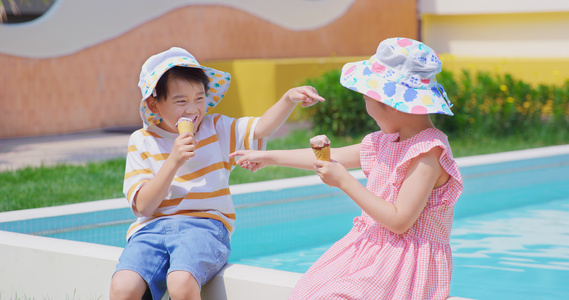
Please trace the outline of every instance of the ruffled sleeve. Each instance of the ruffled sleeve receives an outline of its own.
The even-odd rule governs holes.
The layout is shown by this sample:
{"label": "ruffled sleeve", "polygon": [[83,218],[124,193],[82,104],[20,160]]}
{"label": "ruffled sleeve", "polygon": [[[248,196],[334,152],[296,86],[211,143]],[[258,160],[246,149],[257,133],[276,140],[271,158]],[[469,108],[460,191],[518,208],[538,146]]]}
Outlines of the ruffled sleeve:
{"label": "ruffled sleeve", "polygon": [[457,165],[453,157],[451,149],[445,134],[438,130],[434,129],[422,133],[428,136],[418,139],[418,142],[411,144],[403,159],[398,164],[395,169],[396,175],[396,180],[393,185],[400,187],[406,175],[407,170],[411,160],[422,154],[430,151],[436,147],[442,148],[443,152],[438,160],[443,168],[451,177],[446,184],[436,189],[434,189],[429,200],[429,204],[434,206],[442,204],[447,205],[454,205],[461,194],[463,185],[461,176]]}
{"label": "ruffled sleeve", "polygon": [[368,178],[374,163],[377,159],[377,151],[375,142],[378,138],[379,132],[375,132],[369,134],[365,136],[360,145],[360,161],[363,173]]}

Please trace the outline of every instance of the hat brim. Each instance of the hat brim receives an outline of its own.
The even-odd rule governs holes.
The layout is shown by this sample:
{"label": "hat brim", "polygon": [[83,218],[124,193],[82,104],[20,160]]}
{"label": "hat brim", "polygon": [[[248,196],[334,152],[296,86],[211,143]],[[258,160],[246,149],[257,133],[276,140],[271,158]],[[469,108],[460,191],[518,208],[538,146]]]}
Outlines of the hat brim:
{"label": "hat brim", "polygon": [[157,124],[161,122],[161,118],[150,111],[147,105],[146,100],[153,92],[159,79],[165,73],[170,69],[177,66],[199,68],[203,70],[209,80],[208,86],[208,90],[206,94],[206,113],[220,102],[229,88],[231,77],[229,73],[217,70],[209,67],[201,66],[195,61],[181,57],[182,58],[172,58],[158,66],[150,76],[152,80],[146,80],[147,84],[143,88],[143,94],[140,106],[140,114],[144,124],[144,128],[146,128],[151,124]]}
{"label": "hat brim", "polygon": [[440,86],[433,77],[430,81],[427,88],[413,88],[397,82],[391,81],[383,76],[372,71],[370,60],[364,60],[345,64],[342,69],[340,81],[341,85],[347,88],[368,96],[394,108],[402,112],[413,114],[444,114],[452,116],[454,115],[438,87]]}

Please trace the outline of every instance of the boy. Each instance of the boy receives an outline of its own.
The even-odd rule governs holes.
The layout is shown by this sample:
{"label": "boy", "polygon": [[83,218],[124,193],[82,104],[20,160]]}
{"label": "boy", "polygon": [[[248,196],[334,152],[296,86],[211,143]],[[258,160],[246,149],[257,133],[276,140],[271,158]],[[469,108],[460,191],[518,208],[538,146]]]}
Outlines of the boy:
{"label": "boy", "polygon": [[[121,256],[111,283],[111,299],[136,299],[145,298],[160,299],[167,289],[171,299],[200,299],[200,288],[226,264],[230,251],[229,237],[233,229],[235,214],[228,183],[230,173],[234,166],[234,159],[228,156],[231,152],[248,149],[264,150],[266,144],[264,138],[269,136],[283,124],[299,101],[306,107],[325,100],[311,87],[292,88],[259,118],[250,117],[235,119],[218,114],[205,115],[209,109],[215,107],[227,91],[230,81],[230,74],[199,65],[193,56],[184,49],[174,47],[149,58],[142,67],[139,84],[143,96],[141,101],[140,112],[144,127],[131,135],[125,173],[124,192],[131,205],[132,211],[139,218],[130,227],[127,234],[128,243]],[[182,116],[193,121],[193,132],[178,133],[177,122]]]}

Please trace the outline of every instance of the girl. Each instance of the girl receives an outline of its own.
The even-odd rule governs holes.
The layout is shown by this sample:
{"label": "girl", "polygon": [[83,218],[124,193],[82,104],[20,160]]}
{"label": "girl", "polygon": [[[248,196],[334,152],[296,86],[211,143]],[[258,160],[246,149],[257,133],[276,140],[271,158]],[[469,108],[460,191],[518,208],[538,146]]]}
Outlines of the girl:
{"label": "girl", "polygon": [[[405,38],[391,38],[380,43],[376,54],[368,60],[345,64],[340,81],[343,86],[363,94],[368,114],[377,122],[382,130],[367,135],[360,144],[330,150],[333,162],[315,161],[311,149],[263,151],[235,151],[231,156],[243,156],[236,161],[242,167],[255,171],[269,164],[308,169],[314,168],[324,183],[341,189],[362,208],[361,216],[355,218],[352,230],[334,245],[306,272],[292,292],[290,299],[445,299],[449,295],[452,264],[449,242],[454,206],[462,190],[462,180],[446,136],[434,127],[429,117],[430,113],[453,115],[450,109],[451,105],[441,85],[436,82],[435,75],[441,71],[442,65],[436,53],[423,43]],[[361,167],[367,178],[367,187],[362,186],[346,169]]]}

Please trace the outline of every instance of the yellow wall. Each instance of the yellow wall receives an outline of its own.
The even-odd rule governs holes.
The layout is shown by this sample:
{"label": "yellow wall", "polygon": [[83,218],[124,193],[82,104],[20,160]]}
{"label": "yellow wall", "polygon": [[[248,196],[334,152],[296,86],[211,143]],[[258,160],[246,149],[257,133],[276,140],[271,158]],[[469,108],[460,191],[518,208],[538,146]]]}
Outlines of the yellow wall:
{"label": "yellow wall", "polygon": [[443,65],[443,69],[454,72],[460,72],[465,69],[474,72],[483,71],[501,75],[508,74],[512,75],[516,79],[521,80],[532,85],[545,84],[561,85],[569,80],[569,58],[513,58],[457,56],[446,54],[440,55]]}
{"label": "yellow wall", "polygon": [[228,92],[222,101],[212,112],[224,114],[232,117],[251,116],[260,116],[271,106],[280,99],[285,92],[293,87],[299,86],[308,78],[315,78],[328,71],[341,68],[347,62],[366,59],[370,57],[331,57],[327,58],[272,59],[259,59],[205,62],[204,65],[231,73],[232,81]]}
{"label": "yellow wall", "polygon": [[569,58],[569,11],[563,12],[518,13],[504,14],[468,14],[446,15],[433,15],[425,14],[421,16],[421,40],[439,53],[446,53],[458,56],[521,58]]}

